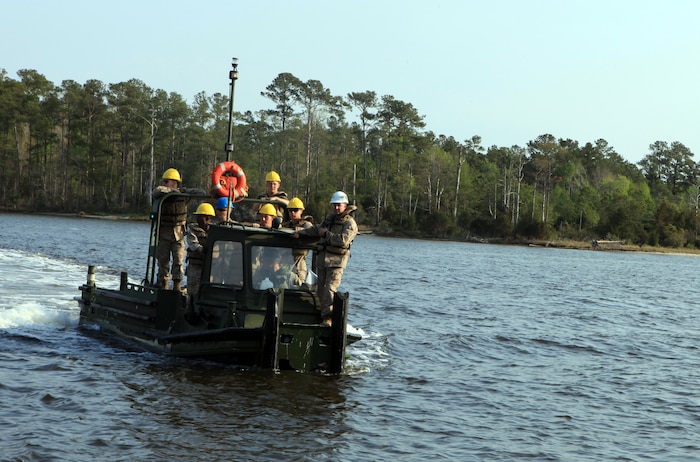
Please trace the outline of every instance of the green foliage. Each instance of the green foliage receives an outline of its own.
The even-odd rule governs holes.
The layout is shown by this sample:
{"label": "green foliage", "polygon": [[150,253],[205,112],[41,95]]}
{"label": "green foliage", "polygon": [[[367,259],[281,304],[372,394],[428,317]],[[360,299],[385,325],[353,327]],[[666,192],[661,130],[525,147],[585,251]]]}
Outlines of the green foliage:
{"label": "green foliage", "polygon": [[519,222],[519,223],[515,230],[516,234],[519,238],[525,239],[546,240],[550,238],[551,234],[551,229],[544,223],[536,221],[531,218],[526,218]]}
{"label": "green foliage", "polygon": [[422,235],[431,238],[439,238],[443,239],[453,237],[456,231],[454,221],[451,216],[443,211],[438,211],[430,214],[422,213],[418,216],[419,225],[418,225]]}
{"label": "green foliage", "polygon": [[[318,80],[302,81],[290,73],[281,73],[259,93],[269,101],[269,107],[234,115],[231,136],[233,159],[245,169],[252,197],[264,191],[264,176],[270,169],[280,172],[283,190],[304,200],[308,212],[319,222],[330,210],[328,199],[335,190],[346,190],[359,208],[357,221],[380,232],[436,238],[550,239],[555,236],[580,239],[609,238],[656,245],[699,246],[700,174],[692,152],[680,142],[655,141],[638,167],[626,161],[603,139],[585,143],[544,134],[519,146],[484,148],[476,135],[459,142],[454,137],[424,132],[424,118],[412,104],[370,91],[348,93],[346,97],[336,96]],[[189,104],[181,95],[151,88],[137,79],[107,85],[94,79],[81,84],[66,79],[58,88],[35,70],[21,70],[16,81],[0,68],[0,206],[35,210],[148,213],[150,192],[163,170],[175,166],[184,176],[184,186],[208,189],[212,167],[227,158],[224,145],[228,137],[229,95],[198,93]]]}
{"label": "green foliage", "polygon": [[635,183],[626,177],[618,175],[604,181],[601,190],[601,218],[596,228],[599,236],[611,236],[616,239],[625,239],[637,244],[644,244],[649,242],[651,229],[654,219],[654,213],[656,206],[646,183]]}

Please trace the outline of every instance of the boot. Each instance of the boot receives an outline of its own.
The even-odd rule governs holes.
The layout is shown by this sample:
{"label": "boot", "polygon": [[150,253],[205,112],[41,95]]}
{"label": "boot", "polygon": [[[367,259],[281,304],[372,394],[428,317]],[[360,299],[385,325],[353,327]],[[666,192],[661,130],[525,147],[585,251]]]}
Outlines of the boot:
{"label": "boot", "polygon": [[194,307],[192,302],[191,297],[187,297],[184,316],[187,322],[193,325],[197,323],[196,315]]}
{"label": "boot", "polygon": [[156,287],[160,289],[168,289],[170,277],[169,278],[169,275],[162,278],[159,277],[156,283]]}

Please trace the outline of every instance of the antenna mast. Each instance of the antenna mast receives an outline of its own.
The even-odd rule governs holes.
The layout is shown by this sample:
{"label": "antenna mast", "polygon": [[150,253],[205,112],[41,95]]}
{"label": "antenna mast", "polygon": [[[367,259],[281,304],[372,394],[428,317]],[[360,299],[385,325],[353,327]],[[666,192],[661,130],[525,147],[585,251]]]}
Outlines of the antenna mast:
{"label": "antenna mast", "polygon": [[224,149],[226,153],[226,161],[231,161],[231,155],[233,151],[232,137],[233,133],[233,111],[234,95],[235,83],[238,77],[238,59],[234,57],[232,60],[232,68],[229,73],[230,83],[229,108],[228,133]]}

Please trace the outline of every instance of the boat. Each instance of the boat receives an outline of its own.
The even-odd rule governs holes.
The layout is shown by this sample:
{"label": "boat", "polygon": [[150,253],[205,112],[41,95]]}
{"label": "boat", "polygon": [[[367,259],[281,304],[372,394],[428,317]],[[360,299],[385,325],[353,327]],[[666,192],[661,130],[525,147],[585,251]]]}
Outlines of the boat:
{"label": "boat", "polygon": [[[336,293],[330,326],[322,321],[320,300],[315,287],[315,256],[318,250],[318,238],[291,239],[292,229],[255,227],[253,206],[261,201],[246,197],[247,191],[241,188],[240,173],[221,179],[221,168],[217,165],[212,176],[229,188],[212,188],[212,195],[192,193],[170,193],[154,201],[150,215],[151,225],[145,277],[138,282],[130,281],[128,273],[122,271],[118,288],[98,287],[95,265],[88,266],[86,283],[79,287],[80,325],[97,325],[104,331],[149,350],[176,357],[205,359],[246,368],[339,374],[344,371],[347,346],[362,339],[360,335],[348,332],[349,293]],[[212,200],[224,190],[232,200],[231,219],[209,226],[199,289],[190,303],[184,291],[160,287],[156,282],[156,249],[160,230],[162,204],[174,195],[187,200],[190,213],[197,204]],[[237,77],[237,64],[234,58],[230,96],[229,138],[226,143],[227,165],[233,164],[230,160],[234,84]],[[294,278],[294,258],[305,254],[309,272],[304,281]],[[277,261],[275,277],[270,279],[264,261]]]}

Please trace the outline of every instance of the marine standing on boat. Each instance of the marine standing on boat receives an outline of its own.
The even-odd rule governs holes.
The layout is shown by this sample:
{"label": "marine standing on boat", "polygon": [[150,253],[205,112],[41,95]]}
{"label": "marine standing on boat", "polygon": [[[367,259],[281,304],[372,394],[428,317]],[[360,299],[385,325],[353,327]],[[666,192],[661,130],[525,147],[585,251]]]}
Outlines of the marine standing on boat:
{"label": "marine standing on boat", "polygon": [[[287,206],[287,210],[291,218],[282,224],[282,228],[290,228],[296,230],[306,229],[313,227],[313,220],[311,216],[303,216],[304,209],[304,203],[297,197],[293,197]],[[306,261],[308,249],[293,249],[292,254],[294,258],[295,278],[294,285],[299,286],[305,283],[308,272]]]}
{"label": "marine standing on boat", "polygon": [[[173,290],[182,291],[181,285],[184,274],[184,263],[186,251],[185,237],[186,231],[187,209],[189,197],[174,194],[164,199],[160,209],[160,226],[155,256],[158,263],[158,271],[156,284],[158,288],[168,289],[171,276],[173,281]],[[163,196],[173,193],[183,193],[207,195],[204,190],[196,188],[181,188],[182,177],[176,168],[169,168],[162,174],[161,185],[156,187],[152,193],[153,200],[160,200]]]}
{"label": "marine standing on boat", "polygon": [[205,253],[207,249],[207,236],[209,231],[211,219],[215,216],[214,207],[210,204],[205,202],[199,205],[194,214],[196,218],[196,223],[190,223],[187,228],[188,232],[186,237],[187,249],[187,295],[188,302],[187,307],[190,314],[194,313],[194,307],[193,303],[199,289]]}
{"label": "marine standing on boat", "polygon": [[[286,192],[279,190],[281,183],[281,177],[276,171],[270,171],[266,176],[266,193],[258,195],[258,199],[269,201],[275,201],[284,203],[285,205],[289,203],[288,197]],[[277,216],[282,217],[284,216],[284,211],[283,207],[277,204],[273,204],[277,212]],[[256,204],[252,210],[257,211],[261,208],[261,204]]]}
{"label": "marine standing on boat", "polygon": [[[173,195],[164,202],[161,207],[161,217],[159,237],[156,252],[156,258],[158,263],[157,286],[161,288],[168,289],[170,277],[173,281],[173,290],[181,290],[181,284],[184,274],[183,267],[185,256],[185,243],[184,238],[186,230],[185,228],[187,216],[187,198]],[[180,173],[174,168],[169,168],[162,175],[161,184],[154,189],[152,196],[155,201],[168,193],[180,193],[179,185],[182,180]],[[172,268],[171,265],[171,254],[172,256]]]}
{"label": "marine standing on boat", "polygon": [[343,272],[350,256],[350,248],[353,241],[358,232],[358,227],[352,215],[358,209],[355,205],[350,206],[347,194],[342,191],[337,191],[332,196],[330,202],[334,209],[334,213],[327,216],[320,224],[313,227],[296,231],[291,237],[296,238],[303,236],[318,236],[322,238],[319,242],[320,249],[317,255],[318,285],[318,291],[321,302],[321,316],[324,324],[330,325],[334,296],[341,282]]}

